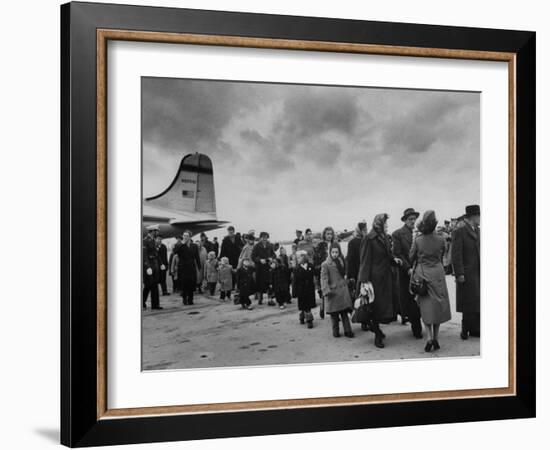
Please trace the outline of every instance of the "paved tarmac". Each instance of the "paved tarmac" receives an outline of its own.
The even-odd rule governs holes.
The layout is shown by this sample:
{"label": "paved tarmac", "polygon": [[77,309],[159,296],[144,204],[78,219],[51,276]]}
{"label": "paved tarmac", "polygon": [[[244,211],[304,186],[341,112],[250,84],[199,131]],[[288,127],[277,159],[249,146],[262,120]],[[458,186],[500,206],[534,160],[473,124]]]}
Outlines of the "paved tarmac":
{"label": "paved tarmac", "polygon": [[219,296],[195,295],[195,305],[182,305],[181,297],[177,295],[161,296],[162,310],[143,310],[142,323],[142,370],[154,370],[283,364],[373,360],[390,360],[463,356],[480,356],[480,339],[472,337],[466,341],[459,339],[461,314],[455,312],[455,285],[453,277],[447,277],[453,318],[441,326],[439,341],[441,346],[440,351],[429,353],[424,352],[425,339],[419,340],[413,338],[409,325],[402,325],[400,321],[380,326],[386,335],[384,350],[374,347],[374,333],[362,331],[359,324],[351,324],[356,337],[350,339],[346,337],[334,338],[332,334],[330,316],[320,320],[318,307],[314,311],[314,329],[299,324],[296,300],[283,311],[276,306],[259,305],[253,301],[254,309],[250,311],[241,309],[231,301],[220,301]]}

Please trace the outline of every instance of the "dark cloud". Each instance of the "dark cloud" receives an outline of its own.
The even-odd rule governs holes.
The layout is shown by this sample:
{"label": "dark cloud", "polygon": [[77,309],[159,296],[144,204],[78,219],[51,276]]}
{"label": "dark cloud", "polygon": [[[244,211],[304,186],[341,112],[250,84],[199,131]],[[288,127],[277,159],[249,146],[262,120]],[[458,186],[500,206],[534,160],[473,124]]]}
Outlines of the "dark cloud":
{"label": "dark cloud", "polygon": [[161,191],[173,177],[179,161],[186,153],[197,151],[206,153],[213,159],[218,210],[220,219],[243,222],[239,227],[291,232],[297,219],[315,228],[326,225],[326,206],[330,205],[332,226],[348,228],[364,217],[370,222],[375,213],[387,211],[398,220],[404,207],[433,208],[457,215],[463,208],[463,204],[479,202],[480,114],[480,96],[474,93],[315,86],[257,83],[145,78],[142,83],[144,163],[144,192],[152,195]]}
{"label": "dark cloud", "polygon": [[354,134],[359,118],[359,112],[356,100],[351,92],[341,89],[317,87],[300,87],[295,89],[285,99],[282,110],[273,127],[273,132],[279,135],[285,150],[290,151],[296,148],[302,140],[328,132],[335,132],[344,135]]}

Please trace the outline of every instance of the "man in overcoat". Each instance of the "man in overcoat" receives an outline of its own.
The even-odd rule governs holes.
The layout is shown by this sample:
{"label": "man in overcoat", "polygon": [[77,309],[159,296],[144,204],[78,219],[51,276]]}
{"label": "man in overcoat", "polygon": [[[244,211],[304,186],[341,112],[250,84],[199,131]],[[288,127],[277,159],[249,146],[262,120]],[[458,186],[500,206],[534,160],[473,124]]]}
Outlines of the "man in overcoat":
{"label": "man in overcoat", "polygon": [[[232,225],[227,228],[228,234],[223,238],[219,255],[220,260],[223,257],[228,257],[229,263],[233,268],[237,268],[239,262],[239,258],[243,245],[242,240],[235,235],[235,229]],[[233,288],[235,288],[236,280],[235,274],[233,277]]]}
{"label": "man in overcoat", "polygon": [[409,255],[413,239],[413,232],[416,220],[420,214],[412,208],[406,208],[401,219],[405,223],[402,227],[392,233],[393,243],[393,253],[395,257],[400,259],[402,263],[399,267],[399,301],[401,314],[403,323],[410,322],[413,335],[418,339],[422,338],[422,329],[420,311],[414,295],[410,293],[409,289],[410,279],[412,272],[412,268]]}
{"label": "man in overcoat", "polygon": [[[274,253],[272,244],[268,242],[269,234],[266,232],[261,232],[259,241],[253,248],[251,258],[255,265],[256,281],[256,297],[261,305],[263,301],[263,294],[268,292],[270,284],[270,259],[276,257],[275,253]],[[270,305],[275,303],[270,301]]]}
{"label": "man in overcoat", "polygon": [[353,237],[348,243],[348,246],[346,258],[346,272],[348,281],[353,285],[356,291],[355,286],[357,279],[359,270],[361,241],[366,234],[366,222],[363,221],[358,223],[357,227],[354,232]]}
{"label": "man in overcoat", "polygon": [[162,243],[162,239],[161,236],[156,236],[156,243],[159,261],[159,283],[161,287],[163,296],[169,295],[167,288],[166,281],[167,271],[169,266],[168,263],[168,254],[166,245]]}
{"label": "man in overcoat", "polygon": [[151,225],[147,227],[147,234],[143,240],[142,254],[143,262],[143,308],[146,308],[146,302],[150,292],[151,294],[151,309],[164,309],[160,307],[159,298],[159,293],[158,289],[160,265],[155,238],[158,234],[159,230],[159,225]]}
{"label": "man in overcoat", "polygon": [[191,241],[191,231],[185,231],[182,236],[182,244],[177,247],[174,251],[178,257],[178,279],[180,283],[183,305],[194,305],[194,300],[193,296],[197,281],[197,272],[201,270],[202,266],[197,245]]}
{"label": "man in overcoat", "polygon": [[470,336],[480,337],[480,217],[480,205],[468,205],[466,209],[466,213],[464,217],[464,226],[458,228],[453,232],[452,241],[452,261],[456,282],[456,304],[457,312],[463,313],[461,338],[466,340]]}

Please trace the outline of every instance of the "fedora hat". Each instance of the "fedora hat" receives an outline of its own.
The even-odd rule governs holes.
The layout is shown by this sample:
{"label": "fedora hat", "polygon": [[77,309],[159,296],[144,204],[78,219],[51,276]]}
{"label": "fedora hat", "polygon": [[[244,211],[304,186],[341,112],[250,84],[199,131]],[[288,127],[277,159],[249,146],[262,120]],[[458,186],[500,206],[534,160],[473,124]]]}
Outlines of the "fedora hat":
{"label": "fedora hat", "polygon": [[402,217],[401,220],[402,221],[404,222],[409,216],[414,215],[416,219],[417,218],[419,217],[420,213],[417,212],[413,209],[415,208],[406,208],[404,212]]}
{"label": "fedora hat", "polygon": [[479,205],[469,205],[465,207],[465,216],[468,217],[473,216],[480,215],[480,209]]}

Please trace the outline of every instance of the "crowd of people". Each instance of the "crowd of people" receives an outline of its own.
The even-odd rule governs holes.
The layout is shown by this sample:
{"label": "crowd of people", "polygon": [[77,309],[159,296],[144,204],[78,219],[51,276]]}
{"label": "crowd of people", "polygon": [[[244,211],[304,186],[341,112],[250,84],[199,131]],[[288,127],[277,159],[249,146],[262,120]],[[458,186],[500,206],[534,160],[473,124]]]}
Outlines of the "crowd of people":
{"label": "crowd of people", "polygon": [[[314,239],[312,229],[298,230],[288,255],[284,246],[269,241],[269,233],[262,231],[257,238],[254,229],[241,235],[230,225],[220,245],[215,237],[211,242],[205,233],[194,243],[190,231],[178,235],[168,258],[168,249],[161,239],[158,226],[149,226],[143,242],[143,309],[150,294],[152,309],[162,309],[158,294],[168,295],[166,276],[172,277],[173,292],[181,294],[183,305],[193,305],[195,292],[219,296],[220,301],[231,301],[245,310],[253,309],[252,299],[259,305],[277,306],[283,310],[295,298],[299,312],[298,322],[311,329],[314,325],[313,309],[319,306],[319,318],[330,315],[333,337],[340,337],[340,321],[346,338],[354,338],[350,319],[360,323],[361,329],[374,333],[374,346],[384,348],[386,336],[380,326],[399,319],[404,324],[410,323],[412,337],[418,339],[426,336],[425,352],[439,351],[439,326],[452,318],[446,276],[453,275],[456,281],[456,311],[462,314],[461,339],[480,335],[480,209],[478,205],[468,205],[463,216],[446,221],[440,227],[434,210],[426,211],[419,221],[420,213],[411,208],[405,210],[401,218],[403,226],[390,234],[388,230],[388,214],[376,214],[369,230],[365,221],[358,222],[344,257],[338,235],[331,226],[325,227],[319,239]],[[368,306],[368,319],[359,314],[352,316],[358,305]]]}

